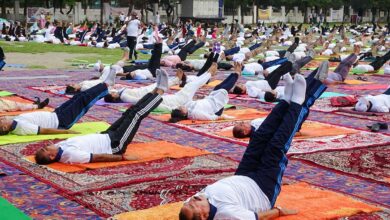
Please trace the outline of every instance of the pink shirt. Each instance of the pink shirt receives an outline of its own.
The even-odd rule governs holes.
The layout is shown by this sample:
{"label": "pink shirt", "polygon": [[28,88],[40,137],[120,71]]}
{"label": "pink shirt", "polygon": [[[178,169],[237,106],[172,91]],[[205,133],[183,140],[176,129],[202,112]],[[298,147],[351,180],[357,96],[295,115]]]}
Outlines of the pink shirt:
{"label": "pink shirt", "polygon": [[170,67],[177,66],[175,65],[181,62],[181,58],[177,55],[169,55],[171,56],[167,56],[164,58],[160,60],[164,62],[164,65],[162,66]]}

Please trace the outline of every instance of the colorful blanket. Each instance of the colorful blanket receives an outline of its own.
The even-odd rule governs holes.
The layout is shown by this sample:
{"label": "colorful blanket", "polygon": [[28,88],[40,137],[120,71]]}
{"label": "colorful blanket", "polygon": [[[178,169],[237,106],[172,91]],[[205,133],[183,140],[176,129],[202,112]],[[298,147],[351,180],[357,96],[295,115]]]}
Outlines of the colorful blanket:
{"label": "colorful blanket", "polygon": [[[283,217],[279,219],[295,219],[299,220],[324,219],[335,219],[335,218],[351,216],[362,212],[369,213],[381,210],[381,208],[361,202],[350,197],[337,193],[326,190],[315,188],[306,183],[295,183],[297,184],[283,185],[281,193],[276,204],[286,208],[298,210],[298,214]],[[183,204],[181,201],[169,204],[157,206],[148,209],[123,213],[114,216],[114,219],[132,219],[136,220],[151,219],[162,219],[166,220],[177,219],[178,214]]]}
{"label": "colorful blanket", "polygon": [[[265,116],[268,115],[268,112],[258,110],[254,109],[234,109],[230,110],[224,111],[224,114],[234,117],[233,119],[220,120],[216,121],[210,121],[190,120],[184,120],[177,123],[188,125],[191,124],[202,124],[214,122],[222,122],[231,121],[244,120],[260,118]],[[169,114],[166,114],[162,115],[157,115],[151,116],[154,118],[158,120],[168,122],[171,116]]]}
{"label": "colorful blanket", "polygon": [[85,134],[97,133],[106,130],[109,126],[110,125],[104,122],[85,122],[83,123],[78,123],[74,125],[71,129],[73,131],[79,132],[79,134],[63,134],[41,135],[37,135],[21,136],[9,134],[1,137],[0,141],[0,145],[10,144],[21,143],[38,141],[47,140],[60,139],[64,139],[68,138]]}
{"label": "colorful blanket", "polygon": [[390,163],[390,145],[375,147],[336,151],[316,153],[297,155],[293,157],[314,163],[324,167],[330,168],[360,177],[371,179],[379,182],[385,184],[390,185],[390,170],[388,166]]}
{"label": "colorful blanket", "polygon": [[[54,163],[47,166],[54,170],[65,172],[76,172],[85,170],[90,169],[96,169],[138,163],[161,159],[162,158],[171,158],[175,159],[185,157],[192,157],[206,154],[210,154],[207,151],[189,147],[183,146],[177,144],[164,141],[154,141],[156,142],[140,143],[135,143],[129,145],[125,154],[134,156],[139,159],[132,161],[108,162],[104,162],[81,164],[72,164]],[[34,156],[27,156],[26,159],[34,163],[35,163]]]}

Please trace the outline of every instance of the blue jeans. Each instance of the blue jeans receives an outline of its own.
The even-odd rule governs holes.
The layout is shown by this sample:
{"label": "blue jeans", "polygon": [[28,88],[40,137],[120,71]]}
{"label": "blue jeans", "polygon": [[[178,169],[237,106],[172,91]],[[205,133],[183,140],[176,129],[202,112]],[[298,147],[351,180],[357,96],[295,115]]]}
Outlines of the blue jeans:
{"label": "blue jeans", "polygon": [[76,123],[81,117],[85,115],[90,108],[100,99],[108,94],[108,89],[106,84],[102,83],[87,90],[77,94],[57,108],[55,110],[55,114],[56,112],[59,122],[59,128],[64,129],[68,129],[72,127],[74,123]]}
{"label": "blue jeans", "polygon": [[320,95],[326,90],[326,86],[321,83],[320,84],[314,83],[312,87],[307,87],[307,98],[302,105],[294,103],[289,104],[283,100],[279,102],[258,129],[252,133],[248,146],[236,171],[235,175],[241,175],[250,177],[255,181],[268,198],[272,207],[274,206],[276,199],[280,192],[282,177],[288,163],[286,153],[288,152],[292,139],[304,120],[309,108]]}

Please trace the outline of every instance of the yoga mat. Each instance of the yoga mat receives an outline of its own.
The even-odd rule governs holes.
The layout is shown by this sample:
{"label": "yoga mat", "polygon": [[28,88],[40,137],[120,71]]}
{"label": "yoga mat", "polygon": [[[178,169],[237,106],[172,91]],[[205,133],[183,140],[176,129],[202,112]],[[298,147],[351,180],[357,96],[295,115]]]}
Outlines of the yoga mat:
{"label": "yoga mat", "polygon": [[379,116],[388,114],[390,113],[380,112],[359,112],[352,109],[345,109],[341,108],[337,111],[339,112],[343,112],[353,114],[367,116]]}
{"label": "yoga mat", "polygon": [[[172,112],[168,110],[161,109],[157,107],[156,109],[155,107],[154,111],[153,109],[151,113],[153,114],[160,115],[165,114],[169,114]],[[226,104],[224,107],[225,110],[229,109],[233,109],[237,107],[235,106],[230,104]],[[125,111],[124,109],[123,111]]]}
{"label": "yoga mat", "polygon": [[[127,150],[125,154],[135,156],[139,158],[138,160],[134,161],[105,162],[92,163],[84,164],[70,164],[54,163],[47,166],[51,168],[63,172],[74,172],[89,169],[96,169],[116,166],[143,162],[150,161],[163,158],[174,158],[193,157],[203,155],[210,154],[210,152],[203,150],[190,147],[184,146],[174,143],[163,141],[156,141],[154,142],[129,144]],[[35,162],[34,156],[28,156],[27,159],[32,162]]]}
{"label": "yoga mat", "polygon": [[7,91],[0,91],[0,97],[2,97],[14,95],[14,93]]}
{"label": "yoga mat", "polygon": [[24,68],[28,66],[24,64],[23,64],[6,64],[5,67],[16,68]]}
{"label": "yoga mat", "polygon": [[[295,135],[294,139],[308,139],[329,136],[333,136],[350,134],[354,134],[358,132],[358,131],[337,126],[330,125],[322,123],[316,122],[308,121],[304,123],[300,132]],[[233,127],[231,127],[215,133],[216,135],[230,138],[234,138],[232,132]],[[241,140],[249,141],[249,136],[248,138],[238,139]]]}
{"label": "yoga mat", "polygon": [[329,98],[334,97],[347,96],[347,94],[340,93],[334,92],[325,92],[319,97],[322,98]]}
{"label": "yoga mat", "polygon": [[27,220],[32,219],[29,217],[20,210],[14,206],[5,199],[1,197],[0,198],[0,219],[3,220]]}
{"label": "yoga mat", "polygon": [[[37,111],[53,111],[53,109],[49,107],[44,107],[46,108],[33,110],[23,111],[16,111],[2,112],[1,111],[0,116],[12,116],[19,115],[23,113],[25,113]],[[32,104],[32,101],[16,96],[5,96],[0,98],[4,99],[21,103]]]}
{"label": "yoga mat", "polygon": [[10,144],[21,143],[38,141],[47,140],[60,139],[64,139],[84,134],[88,134],[101,132],[107,129],[110,125],[105,122],[86,122],[82,123],[78,123],[73,126],[70,130],[78,132],[80,132],[80,134],[62,134],[40,135],[19,136],[11,134],[10,134],[3,136],[1,136],[0,141],[0,145]]}
{"label": "yoga mat", "polygon": [[[362,212],[366,212],[368,213],[382,210],[380,208],[370,205],[364,203],[341,194],[325,190],[314,188],[308,184],[299,182],[291,185],[283,185],[281,193],[276,204],[282,207],[299,210],[297,215],[285,216],[277,219],[295,219],[299,220],[326,219],[337,219],[337,218],[350,216]],[[178,214],[182,206],[183,202],[176,202],[174,203],[157,206],[147,209],[122,213],[112,217],[115,219],[122,220],[130,219],[135,220],[157,219],[166,220],[178,219]]]}
{"label": "yoga mat", "polygon": [[283,185],[282,188],[281,193],[276,202],[276,206],[286,207],[286,208],[298,210],[298,215],[285,216],[279,219],[288,220],[301,220],[324,219],[335,219],[354,215],[363,212],[369,213],[382,210],[381,208],[361,202],[345,195],[331,191],[315,188],[306,183],[299,182],[299,183],[288,185]]}
{"label": "yoga mat", "polygon": [[369,84],[373,84],[373,82],[358,80],[353,79],[351,80],[345,80],[344,83],[350,85],[354,85]]}
{"label": "yoga mat", "polygon": [[341,89],[350,90],[378,90],[387,89],[388,87],[388,85],[380,84],[371,84],[369,85],[362,85],[346,86],[340,86]]}
{"label": "yoga mat", "polygon": [[[225,120],[210,121],[192,120],[182,120],[177,123],[189,125],[192,124],[205,124],[213,122],[224,122],[228,121],[247,120],[254,119],[264,117],[268,115],[268,112],[256,110],[257,109],[233,109],[225,111],[224,110],[224,114],[235,117],[236,118]],[[163,121],[169,121],[169,120],[171,116],[167,114],[163,115],[153,115],[152,117],[158,120]]]}
{"label": "yoga mat", "polygon": [[[209,87],[214,87],[218,85],[223,81],[220,80],[216,80],[209,82],[210,83],[203,85]],[[183,88],[181,87],[180,87],[178,85],[170,87],[170,89],[176,90],[180,90]]]}

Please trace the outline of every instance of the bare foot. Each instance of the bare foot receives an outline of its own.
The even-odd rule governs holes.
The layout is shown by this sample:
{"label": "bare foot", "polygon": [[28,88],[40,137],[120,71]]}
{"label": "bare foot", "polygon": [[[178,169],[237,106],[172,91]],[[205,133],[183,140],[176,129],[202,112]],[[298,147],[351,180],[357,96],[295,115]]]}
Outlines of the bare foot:
{"label": "bare foot", "polygon": [[211,75],[212,76],[216,75],[218,66],[217,63],[213,63],[209,69],[209,71]]}

